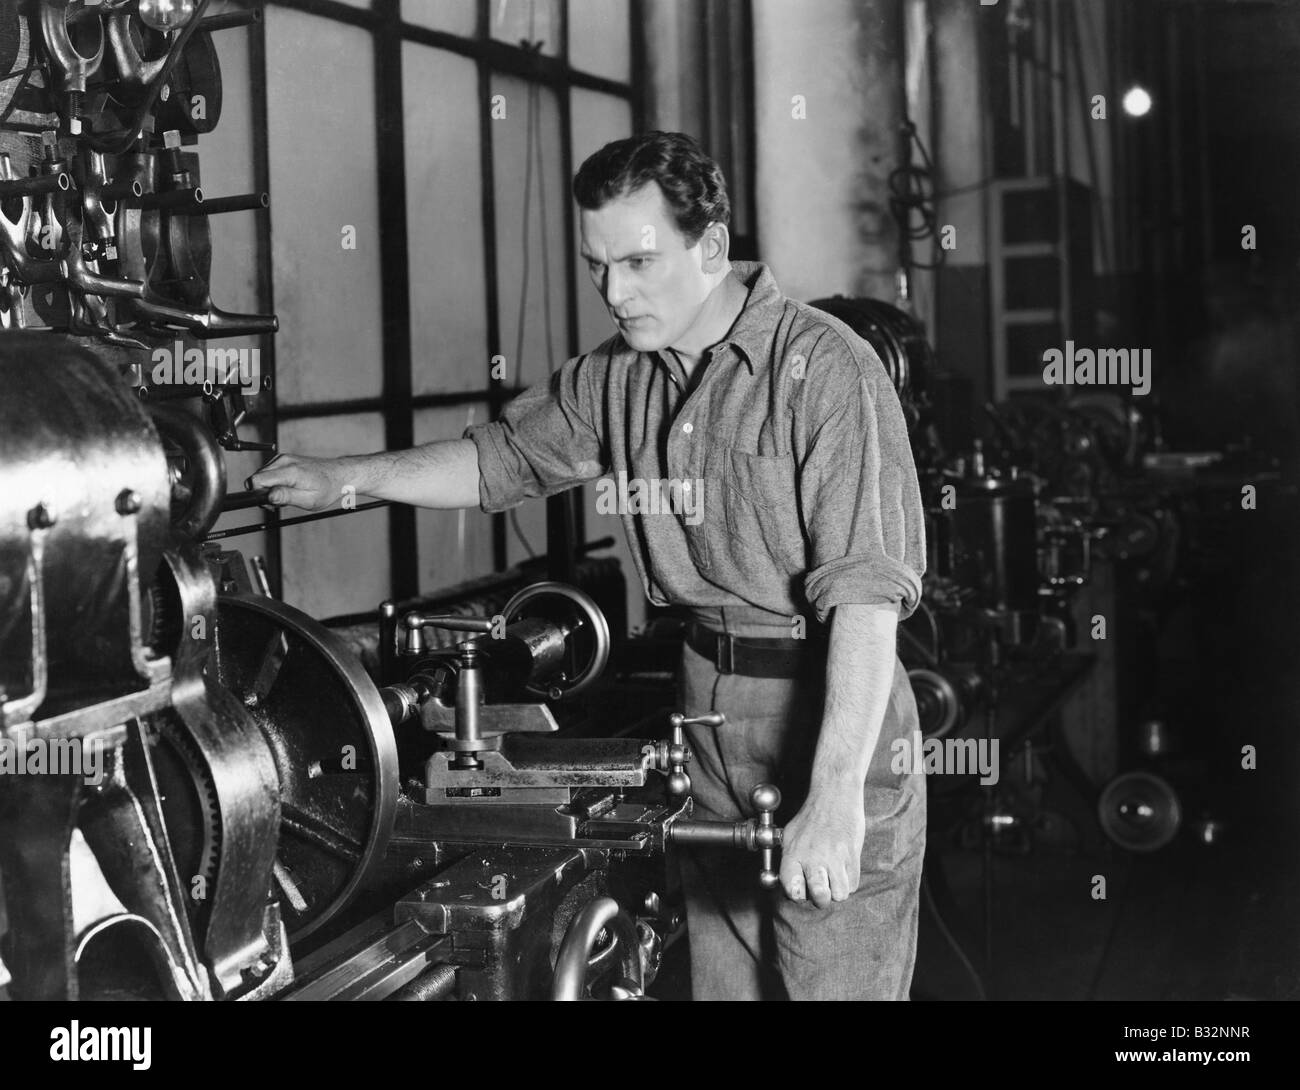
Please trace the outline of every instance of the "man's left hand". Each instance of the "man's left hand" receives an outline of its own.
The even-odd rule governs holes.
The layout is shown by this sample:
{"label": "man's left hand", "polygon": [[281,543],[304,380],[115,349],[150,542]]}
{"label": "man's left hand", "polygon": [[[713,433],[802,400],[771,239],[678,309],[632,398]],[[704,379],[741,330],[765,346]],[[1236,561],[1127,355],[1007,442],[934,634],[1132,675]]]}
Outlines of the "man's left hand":
{"label": "man's left hand", "polygon": [[809,899],[819,908],[825,908],[833,902],[846,900],[857,889],[860,879],[861,854],[866,828],[862,789],[859,785],[856,789],[844,788],[814,790],[804,805],[783,831],[780,883],[791,900],[802,901]]}

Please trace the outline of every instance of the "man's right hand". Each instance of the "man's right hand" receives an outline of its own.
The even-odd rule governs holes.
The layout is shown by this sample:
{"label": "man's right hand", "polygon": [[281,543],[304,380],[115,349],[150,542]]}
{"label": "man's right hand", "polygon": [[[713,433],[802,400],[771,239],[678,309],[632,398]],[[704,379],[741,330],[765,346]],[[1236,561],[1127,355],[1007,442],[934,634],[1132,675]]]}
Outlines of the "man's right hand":
{"label": "man's right hand", "polygon": [[343,499],[348,474],[344,468],[345,459],[331,458],[318,458],[289,454],[281,454],[249,478],[245,485],[250,489],[269,488],[268,502],[275,506],[295,506],[311,511],[317,511],[333,506]]}

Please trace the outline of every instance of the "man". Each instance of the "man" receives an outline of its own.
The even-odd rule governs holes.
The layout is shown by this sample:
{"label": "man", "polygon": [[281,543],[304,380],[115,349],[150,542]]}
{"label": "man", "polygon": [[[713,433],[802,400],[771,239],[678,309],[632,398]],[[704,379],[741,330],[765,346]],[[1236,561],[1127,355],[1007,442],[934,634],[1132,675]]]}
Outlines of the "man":
{"label": "man", "polygon": [[250,482],[271,488],[271,502],[317,509],[333,503],[347,484],[368,496],[438,508],[477,506],[492,513],[606,475],[677,502],[620,504],[638,573],[651,602],[687,606],[692,614],[679,677],[683,710],[693,716],[716,708],[728,717],[721,729],[691,729],[693,792],[700,817],[735,821],[752,814],[749,793],[758,782],[775,782],[784,794],[780,894],[759,890],[754,859],[732,852],[691,852],[682,861],[695,998],[906,998],[913,968],[925,818],[924,776],[892,773],[890,744],[917,729],[916,704],[895,647],[897,621],[916,607],[926,552],[919,489],[901,408],[879,358],[845,326],[823,313],[783,297],[765,265],[729,262],[729,204],[722,172],[687,135],[654,132],[609,144],[585,161],[573,183],[581,221],[581,255],[619,333],[514,400],[496,422],[468,428],[465,437],[400,452],[327,460],[281,455]]}

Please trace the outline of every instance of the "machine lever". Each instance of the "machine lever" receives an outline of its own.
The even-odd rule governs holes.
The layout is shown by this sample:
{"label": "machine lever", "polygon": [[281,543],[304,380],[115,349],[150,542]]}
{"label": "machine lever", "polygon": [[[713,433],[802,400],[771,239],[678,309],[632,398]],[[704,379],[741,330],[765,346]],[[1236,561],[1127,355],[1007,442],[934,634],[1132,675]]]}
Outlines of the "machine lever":
{"label": "machine lever", "polygon": [[403,624],[406,630],[405,653],[409,655],[423,655],[426,649],[422,630],[426,625],[451,630],[484,634],[493,632],[493,623],[490,619],[473,617],[436,615],[411,612],[404,615]]}
{"label": "machine lever", "polygon": [[756,818],[738,822],[703,821],[685,820],[674,823],[667,831],[668,839],[675,843],[720,847],[733,847],[761,853],[760,885],[765,889],[773,889],[779,882],[779,876],[775,868],[773,852],[781,844],[783,828],[774,824],[774,814],[781,802],[781,793],[773,784],[758,784],[751,793],[751,801],[758,812]]}
{"label": "machine lever", "polygon": [[656,765],[659,771],[669,773],[667,780],[667,791],[671,796],[684,797],[690,793],[691,779],[684,766],[694,757],[685,737],[684,727],[688,725],[719,727],[725,723],[725,714],[718,712],[711,712],[695,717],[688,717],[678,711],[670,715],[671,737],[667,742],[662,740],[657,744]]}

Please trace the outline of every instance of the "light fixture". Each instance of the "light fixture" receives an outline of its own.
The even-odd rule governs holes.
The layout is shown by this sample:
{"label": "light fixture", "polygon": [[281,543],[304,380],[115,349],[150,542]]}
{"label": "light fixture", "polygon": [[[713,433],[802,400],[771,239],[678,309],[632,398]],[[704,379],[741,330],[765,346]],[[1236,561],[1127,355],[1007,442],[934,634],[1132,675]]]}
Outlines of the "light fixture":
{"label": "light fixture", "polygon": [[139,16],[146,25],[155,30],[162,32],[170,32],[185,26],[193,16],[195,9],[195,0],[139,0]]}
{"label": "light fixture", "polygon": [[1139,85],[1135,85],[1123,94],[1122,107],[1127,114],[1133,117],[1143,117],[1151,110],[1153,103],[1150,93],[1144,88]]}

